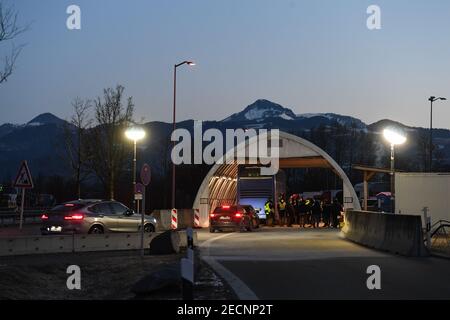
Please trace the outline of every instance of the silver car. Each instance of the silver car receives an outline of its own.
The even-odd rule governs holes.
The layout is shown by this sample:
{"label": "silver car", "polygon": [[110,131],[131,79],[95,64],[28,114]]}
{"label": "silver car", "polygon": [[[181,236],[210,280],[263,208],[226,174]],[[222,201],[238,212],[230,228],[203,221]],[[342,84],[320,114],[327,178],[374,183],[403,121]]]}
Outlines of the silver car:
{"label": "silver car", "polygon": [[[94,200],[76,200],[59,205],[41,215],[42,224],[41,231],[42,235],[49,234],[78,233],[101,234],[107,232],[136,232],[141,230],[141,216],[121,203],[116,201]],[[156,230],[157,222],[155,218],[151,216],[145,216],[144,223],[144,232],[153,232]]]}

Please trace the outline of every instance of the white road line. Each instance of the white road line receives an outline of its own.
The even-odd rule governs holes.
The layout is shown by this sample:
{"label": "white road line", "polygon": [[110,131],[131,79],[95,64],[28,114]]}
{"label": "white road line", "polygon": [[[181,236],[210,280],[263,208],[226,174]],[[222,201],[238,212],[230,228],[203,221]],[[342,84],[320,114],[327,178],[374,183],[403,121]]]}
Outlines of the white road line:
{"label": "white road line", "polygon": [[205,251],[201,251],[202,259],[204,261],[228,283],[231,287],[240,300],[259,300],[255,293],[240,279],[237,276],[227,269],[214,258],[210,256],[210,247],[212,243],[220,239],[230,236],[235,233],[229,233],[213,238],[209,239],[198,246],[207,250]]}

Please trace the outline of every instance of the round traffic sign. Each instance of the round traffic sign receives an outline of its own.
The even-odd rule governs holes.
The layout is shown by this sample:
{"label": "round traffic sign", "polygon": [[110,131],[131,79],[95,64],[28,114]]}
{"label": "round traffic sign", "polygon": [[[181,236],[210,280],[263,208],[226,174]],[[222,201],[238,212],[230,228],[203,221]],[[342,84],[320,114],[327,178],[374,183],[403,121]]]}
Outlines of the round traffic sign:
{"label": "round traffic sign", "polygon": [[146,186],[148,186],[151,180],[151,170],[149,165],[148,164],[144,164],[142,167],[140,174],[142,184]]}

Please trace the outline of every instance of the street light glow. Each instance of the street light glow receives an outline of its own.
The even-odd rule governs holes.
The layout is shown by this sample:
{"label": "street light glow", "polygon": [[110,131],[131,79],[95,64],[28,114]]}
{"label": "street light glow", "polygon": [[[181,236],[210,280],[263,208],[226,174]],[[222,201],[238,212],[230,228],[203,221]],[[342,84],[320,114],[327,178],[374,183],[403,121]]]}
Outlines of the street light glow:
{"label": "street light glow", "polygon": [[392,128],[385,128],[383,132],[383,134],[386,140],[393,145],[400,145],[406,142],[407,139],[406,136],[399,132],[399,131]]}
{"label": "street light glow", "polygon": [[187,61],[186,63],[190,66],[194,66],[197,64],[195,62],[191,61]]}
{"label": "street light glow", "polygon": [[131,140],[136,142],[144,138],[146,134],[146,133],[142,128],[138,127],[130,127],[132,128],[128,128],[125,132],[126,137]]}

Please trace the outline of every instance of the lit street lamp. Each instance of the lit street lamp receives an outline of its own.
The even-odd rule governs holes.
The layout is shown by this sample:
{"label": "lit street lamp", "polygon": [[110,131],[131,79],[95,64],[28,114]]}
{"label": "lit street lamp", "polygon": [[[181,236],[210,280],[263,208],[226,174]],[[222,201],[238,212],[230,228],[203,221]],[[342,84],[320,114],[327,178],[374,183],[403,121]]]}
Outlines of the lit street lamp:
{"label": "lit street lamp", "polygon": [[133,167],[133,202],[135,211],[137,212],[137,208],[135,199],[134,198],[135,189],[136,185],[136,165],[137,145],[137,141],[141,140],[145,137],[146,133],[142,128],[138,127],[130,127],[132,128],[128,128],[125,132],[125,135],[128,139],[133,141],[134,145]]}
{"label": "lit street lamp", "polygon": [[[176,80],[177,68],[185,64],[189,66],[195,66],[195,63],[191,61],[184,61],[182,62],[174,65],[174,73],[173,94],[173,133],[176,129]],[[175,202],[176,182],[175,169],[175,165],[176,164],[172,163],[172,192],[171,207],[175,209]],[[174,140],[173,145],[175,148],[175,142]]]}
{"label": "lit street lamp", "polygon": [[433,152],[432,133],[432,125],[433,107],[433,102],[439,100],[443,100],[443,101],[447,100],[446,98],[442,97],[436,98],[438,97],[432,96],[427,100],[430,101],[430,123],[429,142],[429,172],[433,171],[432,170],[432,162]]}
{"label": "lit street lamp", "polygon": [[406,136],[401,133],[398,129],[390,128],[386,128],[383,132],[384,138],[390,143],[391,149],[391,154],[390,158],[391,162],[390,178],[391,192],[391,212],[394,213],[395,207],[395,150],[395,145],[400,145],[406,143]]}

